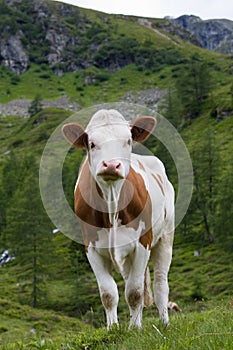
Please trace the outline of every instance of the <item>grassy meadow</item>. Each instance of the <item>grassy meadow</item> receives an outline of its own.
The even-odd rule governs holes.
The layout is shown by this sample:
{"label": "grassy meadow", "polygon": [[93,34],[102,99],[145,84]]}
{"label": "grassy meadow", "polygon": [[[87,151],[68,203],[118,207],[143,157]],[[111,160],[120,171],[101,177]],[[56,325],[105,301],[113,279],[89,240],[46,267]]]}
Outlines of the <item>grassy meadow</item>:
{"label": "grassy meadow", "polygon": [[119,327],[114,327],[109,332],[103,327],[96,329],[90,325],[86,325],[74,318],[70,318],[60,314],[43,310],[35,310],[31,309],[27,306],[22,306],[15,304],[9,305],[10,303],[3,299],[0,300],[1,310],[0,343],[0,349],[5,350],[33,349],[64,350],[112,349],[127,350],[136,349],[141,350],[146,349],[171,350],[175,349],[222,350],[232,350],[233,330],[232,318],[233,312],[232,300],[226,298],[221,300],[204,301],[200,301],[187,305],[183,305],[182,313],[171,313],[170,318],[170,325],[166,328],[160,323],[155,310],[147,310],[148,315],[144,320],[142,330],[128,330],[128,326],[125,319]]}

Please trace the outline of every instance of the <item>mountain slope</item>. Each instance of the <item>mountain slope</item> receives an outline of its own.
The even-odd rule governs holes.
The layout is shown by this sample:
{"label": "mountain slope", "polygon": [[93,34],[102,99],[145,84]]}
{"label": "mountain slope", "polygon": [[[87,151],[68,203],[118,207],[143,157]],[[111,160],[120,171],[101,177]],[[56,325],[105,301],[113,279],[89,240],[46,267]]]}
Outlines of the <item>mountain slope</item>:
{"label": "mountain slope", "polygon": [[[40,1],[36,0],[0,0],[0,60],[2,65],[19,75],[26,72],[32,64],[47,64],[58,76],[62,76],[64,72],[73,72],[82,70],[93,66],[97,68],[106,68],[112,70],[118,70],[132,63],[145,66],[151,61],[152,57],[158,55],[158,50],[173,50],[174,56],[179,57],[179,50],[176,50],[181,44],[177,38],[196,44],[208,49],[223,52],[232,52],[232,37],[233,25],[231,21],[223,20],[215,20],[203,21],[194,16],[183,16],[175,20],[161,19],[162,20],[140,18],[127,16],[113,16],[103,13],[47,0]],[[164,64],[168,63],[164,54]],[[142,26],[148,30],[142,30]]]}
{"label": "mountain slope", "polygon": [[183,15],[171,21],[176,24],[177,24],[186,31],[196,38],[200,46],[211,51],[214,51],[226,54],[229,53],[233,53],[233,22],[229,20],[225,19],[217,19],[203,20],[197,16],[193,16]]}
{"label": "mountain slope", "polygon": [[[45,0],[41,1],[37,0],[0,0],[0,31],[0,104],[19,99],[33,100],[35,96],[39,94],[43,100],[54,100],[66,95],[76,104],[77,108],[105,101],[127,100],[134,101],[135,99],[131,92],[140,90],[151,91],[150,95],[155,94],[158,89],[163,90],[173,86],[181,68],[186,64],[193,62],[195,57],[207,62],[216,79],[215,84],[230,84],[231,78],[229,73],[231,65],[229,58],[209,52],[190,44],[190,35],[181,28],[167,20],[145,19],[135,17],[111,15]],[[156,101],[149,106],[156,106]],[[17,107],[17,102],[13,109]]]}
{"label": "mountain slope", "polygon": [[[0,10],[2,15],[0,19],[0,27],[1,31],[0,40],[0,53],[1,63],[17,74],[22,74],[27,70],[30,64],[35,63],[40,64],[45,63],[52,67],[56,74],[60,75],[65,71],[78,71],[89,67],[93,65],[98,68],[107,68],[115,70],[123,67],[140,59],[148,59],[148,53],[139,49],[144,40],[150,41],[150,32],[145,36],[138,25],[132,20],[127,20],[123,18],[119,18],[116,22],[114,17],[106,14],[89,10],[84,10],[77,7],[67,5],[46,0],[42,1],[36,0],[31,1],[23,0],[12,1],[0,0]],[[161,38],[157,34],[157,45],[165,48],[170,46],[162,42]]]}

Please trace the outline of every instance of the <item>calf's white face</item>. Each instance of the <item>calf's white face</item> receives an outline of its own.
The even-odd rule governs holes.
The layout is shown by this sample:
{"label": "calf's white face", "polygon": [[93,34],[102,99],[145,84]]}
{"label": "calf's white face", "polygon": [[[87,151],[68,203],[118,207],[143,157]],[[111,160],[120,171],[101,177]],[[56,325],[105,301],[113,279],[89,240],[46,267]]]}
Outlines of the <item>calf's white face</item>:
{"label": "calf's white face", "polygon": [[132,138],[129,126],[118,124],[113,125],[109,125],[97,127],[95,130],[88,132],[89,146],[89,162],[91,171],[93,176],[97,182],[106,182],[115,181],[124,178],[128,175],[130,164],[130,158],[132,147]]}
{"label": "calf's white face", "polygon": [[126,178],[129,172],[130,166],[130,157],[132,149],[132,142],[135,141],[142,142],[148,137],[155,127],[156,122],[154,118],[150,117],[138,117],[131,127],[121,114],[115,110],[100,110],[93,116],[85,131],[82,126],[76,123],[71,123],[64,125],[62,131],[67,140],[77,147],[85,147],[88,152],[88,156],[89,164],[92,175],[98,183],[111,184],[116,181]]}

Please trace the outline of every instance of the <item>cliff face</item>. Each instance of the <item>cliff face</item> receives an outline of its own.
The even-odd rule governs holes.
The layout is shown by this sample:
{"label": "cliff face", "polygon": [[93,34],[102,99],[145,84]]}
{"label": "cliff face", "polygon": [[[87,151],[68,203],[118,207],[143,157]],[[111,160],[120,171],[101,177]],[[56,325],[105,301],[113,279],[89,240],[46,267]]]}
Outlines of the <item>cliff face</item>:
{"label": "cliff face", "polygon": [[187,31],[193,36],[195,37],[200,44],[200,46],[208,50],[223,53],[233,53],[233,21],[225,19],[202,20],[198,17],[194,16],[190,16],[184,15],[171,21],[177,24],[182,28]]}
{"label": "cliff face", "polygon": [[78,9],[72,6],[62,4],[44,0],[0,0],[0,32],[0,59],[1,63],[17,74],[21,74],[26,71],[30,63],[45,63],[54,66],[55,71],[59,71],[59,64],[61,63],[66,67],[62,70],[73,71],[83,68],[82,56],[79,61],[74,58],[75,52],[79,46],[80,42],[80,37],[85,33],[88,22]]}
{"label": "cliff face", "polygon": [[19,32],[14,35],[12,35],[5,39],[0,42],[0,51],[2,59],[2,64],[9,68],[9,69],[17,74],[21,74],[25,72],[27,70],[29,63],[29,58],[23,47],[21,40],[21,33]]}

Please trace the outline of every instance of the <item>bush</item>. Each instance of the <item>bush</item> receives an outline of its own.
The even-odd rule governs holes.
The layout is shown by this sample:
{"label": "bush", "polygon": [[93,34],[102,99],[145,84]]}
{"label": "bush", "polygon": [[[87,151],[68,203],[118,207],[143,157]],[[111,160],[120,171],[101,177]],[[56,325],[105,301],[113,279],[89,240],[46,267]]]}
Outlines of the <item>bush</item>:
{"label": "bush", "polygon": [[19,76],[15,75],[14,74],[11,78],[11,84],[13,85],[17,85],[20,81],[20,80]]}
{"label": "bush", "polygon": [[95,76],[95,80],[98,82],[103,82],[109,80],[109,74],[102,72],[104,73],[99,73]]}

